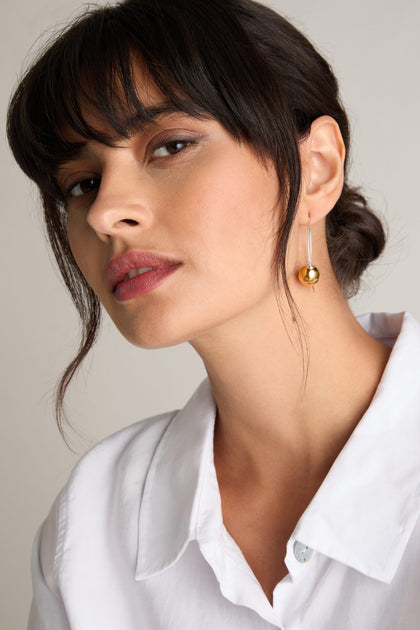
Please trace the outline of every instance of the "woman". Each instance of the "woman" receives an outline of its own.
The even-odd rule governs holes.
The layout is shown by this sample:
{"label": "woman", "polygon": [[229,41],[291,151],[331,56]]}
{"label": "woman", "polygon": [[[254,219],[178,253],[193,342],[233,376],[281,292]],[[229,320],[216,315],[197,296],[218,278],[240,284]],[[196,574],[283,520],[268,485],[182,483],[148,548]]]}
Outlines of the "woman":
{"label": "woman", "polygon": [[33,560],[34,599],[30,629],[155,628],[402,628],[416,628],[419,547],[417,438],[420,404],[419,369],[420,329],[410,316],[371,315],[358,323],[345,299],[356,290],[361,273],[384,247],[384,231],[360,193],[347,184],[348,125],[329,66],[298,31],[271,10],[248,0],[127,0],[119,5],[89,12],[56,40],[23,79],[10,105],[8,132],[15,158],[42,191],[49,236],[64,278],[85,325],[81,349],[60,383],[58,413],[68,384],[95,339],[101,302],[122,334],[138,347],[159,348],[188,340],[202,358],[209,377],[182,411],[163,414],[130,427],[97,446],[79,463],[36,538]]}

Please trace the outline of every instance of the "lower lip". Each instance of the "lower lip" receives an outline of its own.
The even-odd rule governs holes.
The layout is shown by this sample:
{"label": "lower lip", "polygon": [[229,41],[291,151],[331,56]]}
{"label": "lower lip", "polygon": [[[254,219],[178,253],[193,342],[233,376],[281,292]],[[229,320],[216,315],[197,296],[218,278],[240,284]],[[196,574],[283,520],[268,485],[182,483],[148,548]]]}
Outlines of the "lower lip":
{"label": "lower lip", "polygon": [[119,302],[124,302],[135,298],[152,291],[159,286],[171,275],[178,269],[180,264],[162,267],[158,267],[132,278],[121,281],[116,287],[114,291],[114,295]]}

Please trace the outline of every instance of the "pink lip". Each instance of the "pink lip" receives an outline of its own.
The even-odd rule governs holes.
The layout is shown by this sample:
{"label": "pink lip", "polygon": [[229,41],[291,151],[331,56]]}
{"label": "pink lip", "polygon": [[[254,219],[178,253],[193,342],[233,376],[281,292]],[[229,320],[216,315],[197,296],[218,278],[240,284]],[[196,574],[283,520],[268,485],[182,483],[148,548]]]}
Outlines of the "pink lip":
{"label": "pink lip", "polygon": [[[164,256],[148,252],[143,252],[131,251],[110,261],[107,267],[106,274],[106,279],[117,300],[123,302],[134,298],[153,290],[163,283],[166,278],[177,270],[181,264]],[[126,276],[130,270],[146,268],[151,267],[152,269],[128,280]]]}

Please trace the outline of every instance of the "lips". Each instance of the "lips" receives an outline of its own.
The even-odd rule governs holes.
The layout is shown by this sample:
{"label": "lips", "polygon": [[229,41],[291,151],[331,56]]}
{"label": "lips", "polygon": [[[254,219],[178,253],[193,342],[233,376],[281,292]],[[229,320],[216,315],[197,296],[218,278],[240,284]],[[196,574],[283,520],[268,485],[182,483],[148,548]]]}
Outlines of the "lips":
{"label": "lips", "polygon": [[106,275],[107,282],[118,301],[125,301],[151,291],[158,286],[170,275],[180,267],[181,263],[164,256],[149,252],[142,252],[132,251],[117,258],[112,259],[107,266]]}

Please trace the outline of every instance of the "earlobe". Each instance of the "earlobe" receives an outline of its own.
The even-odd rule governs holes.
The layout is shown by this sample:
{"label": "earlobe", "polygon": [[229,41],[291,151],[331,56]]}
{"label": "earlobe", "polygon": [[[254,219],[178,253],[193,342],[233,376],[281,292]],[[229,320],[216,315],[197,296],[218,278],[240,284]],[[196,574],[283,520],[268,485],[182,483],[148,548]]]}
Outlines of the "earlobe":
{"label": "earlobe", "polygon": [[312,123],[310,133],[301,144],[302,176],[303,184],[299,208],[300,222],[306,225],[308,215],[313,223],[325,217],[334,206],[341,194],[344,181],[344,170],[345,148],[339,127],[335,120],[329,116],[322,116]]}

